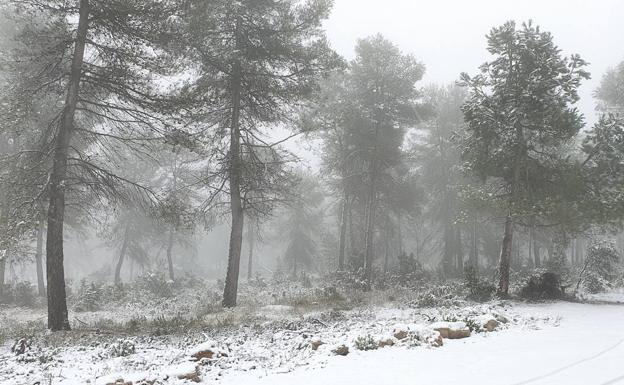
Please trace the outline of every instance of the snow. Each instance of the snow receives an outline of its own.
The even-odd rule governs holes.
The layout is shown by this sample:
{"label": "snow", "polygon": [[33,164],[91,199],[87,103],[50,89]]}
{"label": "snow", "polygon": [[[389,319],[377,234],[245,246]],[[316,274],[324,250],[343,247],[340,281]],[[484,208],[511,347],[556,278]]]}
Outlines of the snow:
{"label": "snow", "polygon": [[[126,381],[158,380],[157,384],[183,384],[177,376],[192,372],[198,364],[203,383],[257,385],[371,384],[411,385],[420,383],[441,385],[534,384],[595,385],[624,383],[624,379],[608,382],[624,374],[620,364],[624,351],[624,329],[618,326],[624,318],[624,306],[617,304],[550,303],[535,305],[505,302],[434,309],[374,306],[342,312],[337,315],[322,314],[294,315],[284,307],[270,308],[282,314],[282,319],[265,321],[197,334],[158,337],[146,336],[126,336],[123,341],[130,341],[136,352],[123,356],[110,355],[110,342],[101,341],[97,335],[54,347],[36,345],[26,354],[16,357],[10,351],[10,342],[0,347],[0,385],[31,384],[53,377],[53,385],[93,384],[102,385],[122,378]],[[471,337],[458,340],[445,339],[442,347],[431,347],[436,327],[464,327],[467,321],[481,323],[506,318],[493,333],[472,333]],[[396,345],[375,350],[359,351],[355,345],[356,338],[371,336],[375,341],[393,339]],[[216,352],[213,359],[194,362],[192,354],[204,350]],[[415,344],[409,339],[399,341],[392,336],[398,330],[407,331],[422,343]],[[349,348],[348,356],[338,356],[331,351],[342,344]],[[624,301],[624,292],[614,292],[602,297]],[[311,348],[314,341],[322,342],[316,351]],[[267,309],[261,306],[258,313],[265,313]],[[90,337],[100,342],[91,343]]]}
{"label": "snow", "polygon": [[221,384],[270,385],[324,385],[328,383],[346,385],[379,384],[408,385],[418,384],[455,385],[520,384],[545,385],[591,385],[624,384],[624,369],[621,364],[624,353],[624,331],[620,326],[624,317],[624,305],[593,305],[569,303],[551,304],[517,306],[515,310],[527,316],[528,320],[542,318],[561,319],[560,323],[544,327],[527,322],[523,325],[494,333],[477,334],[470,338],[459,340],[445,340],[444,347],[437,349],[410,349],[403,347],[388,348],[333,358],[324,368],[309,369],[301,368],[287,374],[258,375],[258,373],[239,373],[224,378]]}

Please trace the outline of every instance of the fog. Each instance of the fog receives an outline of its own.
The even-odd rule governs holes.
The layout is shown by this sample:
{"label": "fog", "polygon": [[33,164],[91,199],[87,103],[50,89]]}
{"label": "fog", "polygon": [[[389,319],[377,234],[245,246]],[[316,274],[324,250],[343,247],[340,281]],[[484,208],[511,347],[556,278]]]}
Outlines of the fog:
{"label": "fog", "polygon": [[613,67],[624,58],[624,54],[620,47],[624,46],[624,35],[620,17],[624,12],[624,3],[617,0],[586,1],[582,0],[523,1],[501,0],[485,0],[465,1],[445,0],[426,2],[395,0],[379,1],[336,0],[331,16],[326,22],[327,34],[334,48],[347,58],[353,58],[353,48],[357,39],[377,33],[382,33],[405,51],[413,54],[427,66],[423,81],[444,84],[458,80],[460,72],[474,72],[487,55],[484,37],[492,28],[508,20],[525,21],[532,20],[546,31],[552,32],[559,47],[568,54],[578,53],[590,63],[589,70],[593,75],[591,80],[584,83],[580,89],[581,97],[580,108],[589,123],[595,123],[597,116],[592,96],[606,70]]}
{"label": "fog", "polygon": [[621,382],[622,335],[614,325],[624,317],[624,75],[624,2],[615,0],[439,1],[385,0],[0,0],[0,385],[156,385],[189,383],[318,385],[325,384],[525,384],[606,385]]}

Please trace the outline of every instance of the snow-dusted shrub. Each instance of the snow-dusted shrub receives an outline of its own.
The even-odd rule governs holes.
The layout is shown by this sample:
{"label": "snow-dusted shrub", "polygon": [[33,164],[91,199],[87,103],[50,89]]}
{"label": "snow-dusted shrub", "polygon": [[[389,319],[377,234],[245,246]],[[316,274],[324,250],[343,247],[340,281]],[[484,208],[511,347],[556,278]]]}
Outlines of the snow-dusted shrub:
{"label": "snow-dusted shrub", "polygon": [[111,357],[125,357],[135,353],[136,349],[134,342],[130,340],[124,339],[119,339],[114,343],[109,346],[108,351],[108,355]]}
{"label": "snow-dusted shrub", "polygon": [[397,274],[399,283],[404,285],[412,283],[415,281],[420,281],[428,278],[428,274],[421,263],[415,258],[413,254],[402,253],[398,257],[399,262]]}
{"label": "snow-dusted shrub", "polygon": [[377,349],[379,346],[376,340],[369,334],[366,335],[357,337],[354,342],[356,349],[364,351],[373,350]]}
{"label": "snow-dusted shrub", "polygon": [[31,283],[26,281],[21,281],[23,282],[18,282],[12,285],[6,285],[4,290],[5,296],[5,301],[12,303],[19,306],[29,307],[33,307],[36,303],[36,299],[35,288]]}
{"label": "snow-dusted shrub", "polygon": [[147,272],[137,278],[136,283],[136,287],[146,291],[158,298],[165,298],[172,297],[174,293],[174,282],[166,278],[165,274],[158,272]]}
{"label": "snow-dusted shrub", "polygon": [[520,291],[520,296],[524,298],[532,300],[555,299],[563,298],[565,294],[561,284],[561,279],[557,274],[550,272],[544,272],[546,273],[536,274],[530,277]]}
{"label": "snow-dusted shrub", "polygon": [[602,292],[612,287],[615,282],[621,274],[620,259],[616,246],[611,242],[601,241],[592,243],[587,250],[587,255],[584,266],[580,274],[579,281],[588,292],[593,293]]}
{"label": "snow-dusted shrub", "polygon": [[366,283],[363,279],[363,271],[359,270],[348,270],[346,271],[340,271],[330,274],[324,278],[326,281],[331,282],[336,286],[340,288],[347,289],[363,290],[366,287]]}
{"label": "snow-dusted shrub", "polygon": [[468,266],[465,270],[464,275],[464,281],[469,292],[468,299],[479,302],[485,302],[491,300],[493,296],[496,291],[496,287],[491,283],[481,278],[477,275],[476,270],[472,266]]}
{"label": "snow-dusted shrub", "polygon": [[74,306],[74,310],[79,312],[84,311],[95,311],[100,309],[101,302],[102,298],[102,287],[94,283],[88,283],[83,279],[76,295],[76,303]]}
{"label": "snow-dusted shrub", "polygon": [[408,331],[406,337],[402,342],[403,343],[410,347],[427,346],[440,346],[440,333],[436,331],[431,329],[423,328],[424,329],[412,330]]}
{"label": "snow-dusted shrub", "polygon": [[416,298],[410,301],[410,306],[415,307],[423,308],[454,305],[465,297],[465,291],[462,284],[455,282],[449,282],[444,284],[434,283],[427,284],[427,285],[420,288],[416,295]]}

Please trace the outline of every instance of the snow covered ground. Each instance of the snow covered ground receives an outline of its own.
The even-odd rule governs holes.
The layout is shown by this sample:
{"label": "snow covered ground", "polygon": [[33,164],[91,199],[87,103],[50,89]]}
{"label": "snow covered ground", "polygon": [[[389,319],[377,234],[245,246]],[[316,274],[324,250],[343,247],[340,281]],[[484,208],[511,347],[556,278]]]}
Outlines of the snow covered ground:
{"label": "snow covered ground", "polygon": [[[181,374],[192,373],[196,365],[190,359],[193,353],[209,345],[212,351],[225,354],[199,366],[198,372],[204,383],[217,383],[225,385],[248,385],[383,384],[402,385],[425,384],[450,385],[525,384],[600,385],[624,383],[624,327],[624,306],[619,304],[585,304],[560,302],[534,305],[507,303],[498,303],[446,309],[402,309],[383,307],[372,307],[334,314],[293,315],[286,307],[265,307],[258,311],[275,314],[280,321],[273,320],[260,325],[248,325],[207,334],[157,337],[127,337],[133,345],[128,355],[118,354],[125,346],[114,342],[98,342],[98,336],[72,335],[74,342],[58,346],[37,346],[26,354],[16,357],[10,350],[10,343],[0,347],[0,384],[32,385],[39,381],[43,384],[107,384],[121,378],[137,385],[143,380],[155,380],[154,384],[181,384],[189,381],[176,378]],[[432,348],[426,343],[415,347],[405,343],[369,351],[356,350],[353,343],[357,337],[370,335],[376,339],[391,337],[396,327],[421,328],[435,320],[454,318],[478,319],[480,314],[502,315],[510,320],[491,333],[475,333],[469,338],[454,340],[445,339],[442,347]],[[349,347],[349,355],[339,356],[332,353],[332,349],[344,343]],[[310,349],[310,342],[316,340],[325,342],[316,350]],[[612,293],[608,298],[620,300],[622,296]]]}
{"label": "snow covered ground", "polygon": [[624,305],[594,305],[571,303],[554,303],[556,304],[520,305],[515,307],[515,311],[529,316],[540,317],[547,315],[561,318],[559,323],[536,330],[532,327],[510,328],[496,333],[478,334],[470,338],[445,342],[444,347],[437,349],[422,349],[390,348],[352,354],[345,357],[334,357],[323,369],[300,368],[290,373],[261,376],[256,372],[240,373],[225,378],[222,383],[230,385],[288,385],[297,384],[314,385],[339,384],[343,385],[380,384],[407,385],[419,384],[452,385],[485,385],[489,384],[519,385],[523,384],[542,385],[593,385],[624,384]]}

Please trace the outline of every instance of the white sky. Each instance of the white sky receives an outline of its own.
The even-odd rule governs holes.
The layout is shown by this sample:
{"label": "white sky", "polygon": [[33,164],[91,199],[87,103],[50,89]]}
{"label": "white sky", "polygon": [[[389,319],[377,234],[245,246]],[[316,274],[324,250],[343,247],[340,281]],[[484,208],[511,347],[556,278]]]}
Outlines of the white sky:
{"label": "white sky", "polygon": [[531,19],[544,30],[552,32],[556,43],[565,55],[576,53],[590,63],[589,70],[593,77],[581,89],[581,101],[577,107],[586,115],[588,123],[593,123],[596,118],[592,94],[604,72],[624,59],[624,0],[405,0],[335,0],[332,16],[326,23],[327,33],[334,49],[347,58],[352,58],[356,40],[379,32],[399,46],[405,53],[411,53],[424,63],[427,69],[423,83],[449,83],[458,79],[461,72],[476,74],[478,66],[488,58],[485,36],[491,28],[512,19],[520,22]]}

